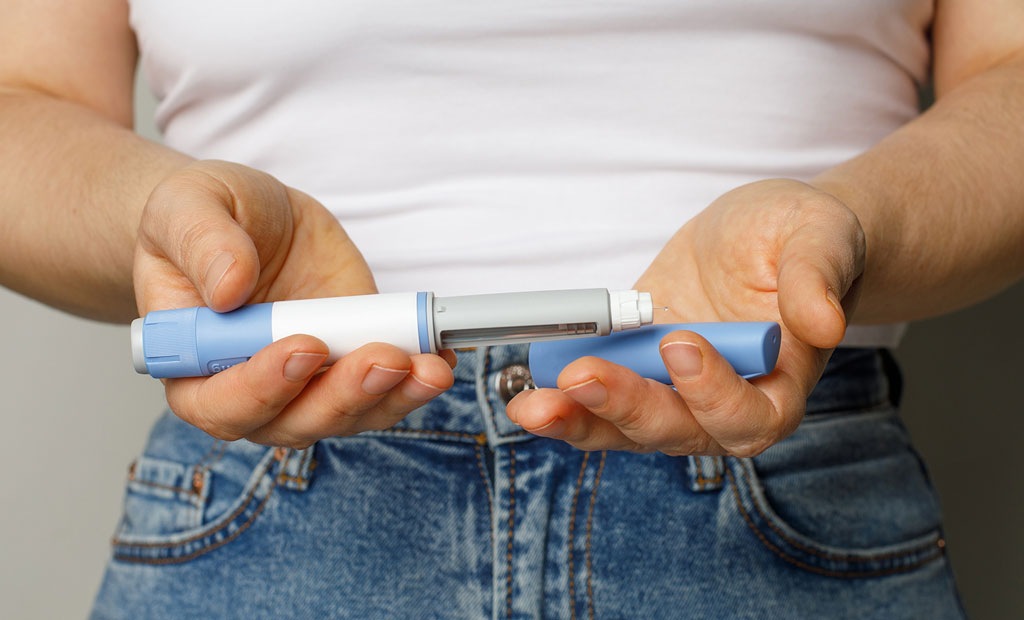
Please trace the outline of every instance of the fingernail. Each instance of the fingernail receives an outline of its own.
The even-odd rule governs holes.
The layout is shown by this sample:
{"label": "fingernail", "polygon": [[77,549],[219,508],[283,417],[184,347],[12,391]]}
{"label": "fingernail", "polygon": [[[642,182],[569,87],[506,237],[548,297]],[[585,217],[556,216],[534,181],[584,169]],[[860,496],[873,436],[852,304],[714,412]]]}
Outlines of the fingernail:
{"label": "fingernail", "polygon": [[393,369],[373,364],[367,373],[361,385],[361,389],[365,392],[372,395],[379,395],[385,393],[394,387],[406,377],[410,371],[405,369]]}
{"label": "fingernail", "polygon": [[677,342],[664,345],[661,350],[664,360],[673,374],[684,379],[691,379],[699,376],[703,366],[703,358],[700,349],[694,344],[683,342]]}
{"label": "fingernail", "polygon": [[555,437],[560,436],[565,432],[567,425],[565,418],[557,417],[541,428],[530,430],[532,434],[548,437]]}
{"label": "fingernail", "polygon": [[601,406],[606,403],[608,397],[606,388],[596,377],[565,389],[563,392],[585,407],[592,408],[596,408]]}
{"label": "fingernail", "polygon": [[301,381],[306,379],[322,366],[327,355],[319,353],[313,353],[295,352],[289,356],[283,368],[283,373],[285,378],[290,381]]}
{"label": "fingernail", "polygon": [[444,389],[428,384],[414,375],[412,377],[413,381],[407,383],[402,387],[402,394],[408,399],[414,401],[426,401],[436,396],[445,391]]}
{"label": "fingernail", "polygon": [[212,300],[216,290],[224,276],[235,262],[234,256],[228,252],[222,252],[215,257],[208,266],[204,278],[204,282],[208,299]]}
{"label": "fingernail", "polygon": [[841,303],[832,287],[830,286],[826,288],[826,298],[829,303],[833,306],[840,316],[845,316],[845,314],[841,307]]}

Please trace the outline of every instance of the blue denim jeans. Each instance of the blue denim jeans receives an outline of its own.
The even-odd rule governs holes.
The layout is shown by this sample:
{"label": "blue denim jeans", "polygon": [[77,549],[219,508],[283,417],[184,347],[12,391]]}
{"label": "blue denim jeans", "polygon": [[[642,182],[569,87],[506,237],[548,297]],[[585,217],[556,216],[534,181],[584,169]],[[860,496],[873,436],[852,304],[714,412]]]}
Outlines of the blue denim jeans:
{"label": "blue denim jeans", "polygon": [[390,430],[325,440],[301,451],[215,440],[168,413],[157,422],[143,455],[131,466],[123,516],[114,538],[112,555],[92,618],[773,618],[963,618],[944,548],[937,497],[895,411],[898,373],[884,350],[838,350],[808,403],[808,416],[793,435],[754,459],[578,451],[562,442],[530,436],[508,420],[495,382],[504,367],[525,361],[525,347],[499,347],[461,352],[455,387]]}

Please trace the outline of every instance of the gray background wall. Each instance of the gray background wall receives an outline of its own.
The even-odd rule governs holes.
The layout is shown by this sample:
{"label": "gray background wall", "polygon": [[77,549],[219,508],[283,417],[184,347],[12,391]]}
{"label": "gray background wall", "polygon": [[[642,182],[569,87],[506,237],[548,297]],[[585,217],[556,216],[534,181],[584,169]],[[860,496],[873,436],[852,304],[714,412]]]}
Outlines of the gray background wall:
{"label": "gray background wall", "polygon": [[[0,418],[5,439],[0,452],[0,618],[35,619],[84,617],[98,585],[118,515],[127,465],[141,447],[149,426],[163,405],[161,384],[133,373],[128,356],[128,328],[94,323],[71,317],[0,288],[3,354],[0,358]],[[1024,373],[1024,283],[990,301],[948,317],[921,322],[912,327],[898,353],[906,371],[905,421],[929,464],[945,508],[948,548],[968,610],[975,619],[1024,617],[1024,487],[1017,458],[1024,435],[1024,410],[1018,388]],[[152,99],[142,91],[137,98],[138,130],[152,138]]]}

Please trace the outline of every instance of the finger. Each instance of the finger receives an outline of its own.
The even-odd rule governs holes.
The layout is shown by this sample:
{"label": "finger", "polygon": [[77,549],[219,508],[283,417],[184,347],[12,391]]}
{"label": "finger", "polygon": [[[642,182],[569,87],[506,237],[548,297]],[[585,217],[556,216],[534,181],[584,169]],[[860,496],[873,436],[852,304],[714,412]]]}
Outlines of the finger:
{"label": "finger", "polygon": [[368,411],[362,418],[358,429],[350,432],[358,432],[364,430],[379,430],[391,427],[411,412],[450,388],[454,382],[454,376],[447,360],[437,355],[429,354],[411,355],[411,369],[409,375],[397,386],[388,391],[384,398]]}
{"label": "finger", "polygon": [[558,386],[563,392],[595,415],[614,424],[625,436],[641,445],[676,454],[710,454],[716,451],[715,441],[701,427],[676,393],[669,386],[642,377],[629,369],[596,357],[584,357],[567,366],[558,376]]}
{"label": "finger", "polygon": [[855,215],[844,209],[839,217],[813,219],[791,233],[785,243],[778,262],[778,296],[780,313],[784,322],[797,338],[819,348],[834,348],[842,340],[847,324],[847,315],[840,300],[849,292],[855,280],[863,270],[863,233]]}
{"label": "finger", "polygon": [[[697,422],[715,441],[731,454],[738,456],[754,456],[792,432],[800,422],[803,410],[800,387],[786,373],[776,372],[756,387],[738,375],[727,361],[702,337],[693,332],[679,331],[665,336],[660,344],[661,354],[678,393]],[[770,399],[766,391],[770,391],[776,398]]]}
{"label": "finger", "polygon": [[535,389],[521,392],[507,404],[506,413],[512,420],[534,435],[565,441],[578,449],[587,451],[604,450],[624,450],[640,452],[651,451],[625,436],[613,423],[598,417],[558,389]]}
{"label": "finger", "polygon": [[451,349],[443,349],[438,352],[438,356],[439,356],[446,361],[451,369],[455,368],[457,364],[457,356],[455,352]]}
{"label": "finger", "polygon": [[[149,198],[140,224],[139,241],[142,262],[135,272],[146,274],[137,285],[141,285],[146,299],[172,308],[180,299],[167,299],[187,288],[183,282],[176,286],[167,287],[165,282],[183,276],[199,294],[202,303],[218,311],[231,310],[243,304],[252,293],[260,272],[261,258],[252,236],[285,239],[291,234],[290,209],[285,189],[270,176],[242,167],[214,162],[201,162],[187,168],[161,183]],[[275,252],[277,244],[263,239],[261,249],[268,254]]]}
{"label": "finger", "polygon": [[236,440],[274,417],[304,388],[312,375],[322,366],[328,355],[328,347],[321,341],[308,335],[293,335],[270,344],[247,361],[207,378],[168,379],[165,383],[167,400],[172,410],[183,419],[219,439]]}
{"label": "finger", "polygon": [[344,356],[327,371],[315,377],[304,392],[294,400],[274,419],[247,435],[248,439],[258,443],[304,447],[324,437],[351,434],[392,425],[404,415],[451,386],[454,380],[447,362],[435,355],[417,355],[412,357],[390,344],[370,343]]}

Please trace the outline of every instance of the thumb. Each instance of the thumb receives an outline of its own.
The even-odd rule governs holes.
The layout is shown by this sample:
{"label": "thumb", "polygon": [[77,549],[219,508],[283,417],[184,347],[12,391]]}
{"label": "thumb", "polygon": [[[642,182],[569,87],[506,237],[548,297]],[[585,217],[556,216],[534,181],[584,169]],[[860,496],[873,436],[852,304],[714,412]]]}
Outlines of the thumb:
{"label": "thumb", "polygon": [[[162,182],[151,194],[140,223],[139,242],[135,271],[136,289],[147,310],[203,304],[219,312],[231,310],[243,304],[251,296],[260,274],[261,256],[249,230],[270,238],[260,242],[271,250],[275,249],[283,235],[291,235],[290,210],[284,188],[271,177],[243,167],[221,162],[197,162]],[[182,286],[182,275],[192,287]]]}
{"label": "thumb", "polygon": [[[846,213],[834,218],[819,218],[805,223],[794,230],[784,242],[778,263],[778,301],[781,317],[786,326],[799,340],[818,348],[835,348],[843,338],[854,299],[854,284],[863,270],[864,260],[864,241],[863,232],[855,215],[846,209]],[[845,298],[848,305],[845,309],[841,300]]]}

